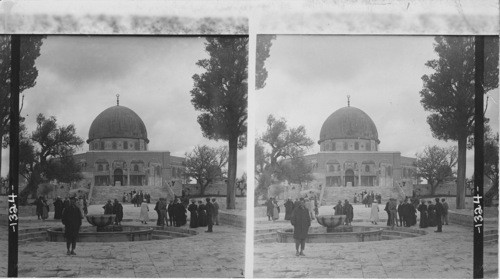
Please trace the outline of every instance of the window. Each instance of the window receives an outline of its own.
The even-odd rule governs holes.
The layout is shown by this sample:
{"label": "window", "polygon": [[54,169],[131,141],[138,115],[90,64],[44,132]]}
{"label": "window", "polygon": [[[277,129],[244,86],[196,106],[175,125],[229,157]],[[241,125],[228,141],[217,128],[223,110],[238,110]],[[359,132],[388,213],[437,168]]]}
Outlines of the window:
{"label": "window", "polygon": [[367,143],[369,144],[366,144],[366,149],[367,151],[371,151],[371,143]]}
{"label": "window", "polygon": [[105,149],[105,145],[104,141],[101,141],[100,144],[100,149],[103,150]]}
{"label": "window", "polygon": [[139,167],[136,163],[133,167],[133,171],[139,172],[137,171],[139,171]]}
{"label": "window", "polygon": [[355,142],[354,148],[355,150],[359,150],[359,143],[357,142]]}
{"label": "window", "polygon": [[98,165],[98,171],[103,171],[103,165],[99,164]]}
{"label": "window", "polygon": [[332,151],[335,151],[336,149],[336,143],[334,142],[332,142]]}
{"label": "window", "polygon": [[135,142],[134,146],[135,144],[135,150],[139,150],[139,142]]}
{"label": "window", "polygon": [[365,172],[370,172],[370,166],[369,165],[365,165]]}
{"label": "window", "polygon": [[127,141],[123,141],[123,149],[128,149],[128,142]]}
{"label": "window", "polygon": [[344,142],[344,150],[348,150],[348,143],[346,142]]}
{"label": "window", "polygon": [[114,140],[112,143],[112,149],[115,149],[113,150],[117,149],[117,144]]}

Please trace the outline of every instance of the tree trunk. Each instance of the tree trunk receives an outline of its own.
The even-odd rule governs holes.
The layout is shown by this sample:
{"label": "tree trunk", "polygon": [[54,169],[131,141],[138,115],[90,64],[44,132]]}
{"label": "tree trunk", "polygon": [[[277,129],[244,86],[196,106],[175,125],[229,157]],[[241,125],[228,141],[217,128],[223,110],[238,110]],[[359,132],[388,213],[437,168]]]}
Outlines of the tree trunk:
{"label": "tree trunk", "polygon": [[237,151],[238,137],[233,138],[229,139],[229,145],[228,168],[228,173],[227,194],[226,199],[227,209],[235,209],[235,183],[236,179],[237,161]]}
{"label": "tree trunk", "polygon": [[460,137],[458,141],[458,148],[457,171],[457,184],[456,205],[456,209],[465,209],[465,199],[466,189],[465,185],[466,173],[466,150],[467,137]]}

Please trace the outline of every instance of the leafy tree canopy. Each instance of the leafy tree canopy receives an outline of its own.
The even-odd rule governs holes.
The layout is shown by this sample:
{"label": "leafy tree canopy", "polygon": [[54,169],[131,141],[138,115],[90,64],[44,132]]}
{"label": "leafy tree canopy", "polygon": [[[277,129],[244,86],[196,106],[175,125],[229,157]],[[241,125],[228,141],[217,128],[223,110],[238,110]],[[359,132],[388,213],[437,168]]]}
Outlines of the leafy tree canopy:
{"label": "leafy tree canopy", "polygon": [[186,175],[196,180],[201,190],[201,195],[204,195],[206,188],[215,181],[224,179],[226,172],[225,168],[228,160],[228,149],[226,146],[217,148],[210,147],[206,145],[196,146],[191,153],[186,153],[186,159],[185,163],[186,169]]}
{"label": "leafy tree canopy", "polygon": [[454,169],[457,163],[457,147],[451,147],[447,148],[436,146],[427,146],[422,153],[416,153],[416,159],[417,175],[422,178],[426,179],[428,184],[431,186],[431,194],[434,195],[437,188],[447,181],[453,180],[455,173]]}

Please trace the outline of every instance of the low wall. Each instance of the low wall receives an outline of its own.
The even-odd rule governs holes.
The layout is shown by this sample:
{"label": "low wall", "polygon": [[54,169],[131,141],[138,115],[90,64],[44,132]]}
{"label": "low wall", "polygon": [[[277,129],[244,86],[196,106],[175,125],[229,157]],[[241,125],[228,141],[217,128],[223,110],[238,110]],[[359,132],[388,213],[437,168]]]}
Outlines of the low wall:
{"label": "low wall", "polygon": [[219,212],[219,219],[220,223],[225,225],[229,225],[241,228],[246,228],[246,217],[245,212],[241,212],[240,214],[229,212]]}
{"label": "low wall", "polygon": [[472,227],[473,223],[473,218],[472,214],[470,215],[459,212],[457,212],[449,211],[448,216],[450,224],[451,223],[458,224],[463,226]]}

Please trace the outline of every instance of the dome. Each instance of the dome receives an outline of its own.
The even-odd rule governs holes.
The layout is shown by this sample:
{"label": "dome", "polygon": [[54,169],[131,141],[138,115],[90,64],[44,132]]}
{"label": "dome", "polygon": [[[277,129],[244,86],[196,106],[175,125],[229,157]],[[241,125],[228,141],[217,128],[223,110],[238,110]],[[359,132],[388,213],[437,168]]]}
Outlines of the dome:
{"label": "dome", "polygon": [[90,143],[93,139],[114,138],[143,139],[147,144],[149,142],[145,125],[141,118],[132,110],[126,107],[117,105],[109,108],[100,113],[93,121],[89,130],[89,137],[86,143]]}
{"label": "dome", "polygon": [[377,129],[373,121],[366,113],[359,109],[354,107],[348,106],[339,109],[330,115],[323,124],[320,133],[320,138],[319,143],[320,143],[326,140],[335,139],[362,139],[373,140],[378,144],[379,142]]}

